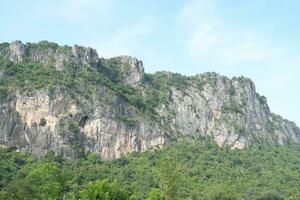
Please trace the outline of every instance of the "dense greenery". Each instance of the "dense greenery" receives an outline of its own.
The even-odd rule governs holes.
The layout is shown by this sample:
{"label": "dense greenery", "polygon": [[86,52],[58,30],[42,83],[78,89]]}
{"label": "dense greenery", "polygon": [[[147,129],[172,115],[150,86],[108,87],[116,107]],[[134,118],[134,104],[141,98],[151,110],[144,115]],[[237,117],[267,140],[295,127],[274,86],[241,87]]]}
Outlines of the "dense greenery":
{"label": "dense greenery", "polygon": [[[6,59],[0,59],[0,71],[2,78],[0,78],[0,101],[6,100],[17,91],[24,93],[26,95],[33,95],[38,91],[44,90],[49,91],[50,97],[58,90],[67,94],[78,104],[92,99],[93,95],[97,95],[99,91],[96,90],[106,90],[106,94],[103,98],[103,102],[111,103],[113,94],[121,98],[134,108],[140,113],[147,112],[155,114],[153,108],[150,106],[146,106],[146,100],[140,95],[140,91],[129,85],[124,85],[120,82],[116,82],[115,77],[106,71],[103,71],[104,67],[97,69],[83,67],[77,68],[73,66],[66,66],[66,71],[58,71],[51,65],[45,65],[33,63],[14,63]],[[128,120],[124,117],[125,122],[126,121],[134,122],[135,119]]]}
{"label": "dense greenery", "polygon": [[[64,199],[68,200],[81,199],[95,199],[116,200],[137,199],[160,200],[193,199],[218,200],[233,200],[237,199],[256,200],[300,199],[300,146],[269,146],[265,145],[253,146],[243,150],[232,150],[228,147],[220,148],[206,138],[201,142],[196,143],[182,142],[175,144],[168,148],[140,154],[133,153],[127,157],[105,162],[100,160],[98,155],[92,153],[85,157],[81,145],[77,143],[73,144],[76,151],[76,160],[65,160],[49,152],[44,158],[35,158],[29,154],[16,152],[11,149],[0,149],[0,199],[7,200],[30,199]],[[134,114],[129,116],[120,116],[120,120],[133,126],[144,117],[150,117],[154,120],[159,121],[159,115],[155,112],[155,108],[163,103],[167,107],[170,100],[171,89],[174,88],[182,92],[191,84],[201,92],[207,84],[217,87],[213,73],[208,73],[200,77],[186,77],[179,74],[164,72],[159,72],[152,75],[146,74],[143,84],[137,87],[121,84],[127,69],[122,69],[119,59],[110,59],[97,68],[72,66],[66,66],[66,70],[58,71],[51,63],[45,64],[30,63],[26,60],[21,63],[13,63],[2,57],[0,61],[0,102],[5,101],[17,91],[29,96],[38,91],[45,90],[49,92],[50,96],[55,95],[56,91],[63,92],[78,104],[88,101],[93,101],[93,95],[97,95],[104,103],[111,104],[114,96],[118,96],[127,103]],[[29,46],[42,50],[50,48],[68,54],[70,47],[60,47],[53,43],[42,42],[37,45],[29,43]],[[65,127],[76,136],[80,129],[80,124],[71,120],[67,120],[61,125],[62,129],[61,134],[65,134]],[[232,101],[231,104],[222,108],[223,113],[232,113],[243,114],[242,106]],[[0,52],[7,54],[8,43],[2,43],[0,47]],[[268,133],[273,133],[275,129],[275,123],[268,123],[267,127]],[[234,126],[235,131],[241,135],[246,133],[243,127]],[[233,87],[228,90],[231,96],[236,95]],[[100,94],[104,91],[105,95]]]}
{"label": "dense greenery", "polygon": [[[22,62],[16,63],[7,59],[8,43],[1,43],[0,48],[0,64],[0,102],[6,100],[17,91],[29,96],[34,95],[38,91],[49,91],[50,97],[58,93],[63,93],[70,97],[79,105],[85,104],[88,101],[92,101],[95,96],[104,98],[100,101],[111,104],[114,96],[118,96],[133,107],[133,116],[120,116],[120,119],[129,124],[134,125],[146,117],[154,121],[161,122],[160,118],[155,109],[162,104],[168,105],[170,99],[172,87],[185,93],[185,89],[192,84],[201,91],[206,83],[195,77],[187,77],[179,74],[166,72],[160,72],[153,74],[146,74],[142,84],[137,87],[123,83],[123,81],[128,74],[128,67],[117,58],[108,59],[102,62],[97,64],[97,67],[78,66],[66,63],[64,63],[64,70],[60,71],[55,69],[54,64],[51,60],[46,63],[32,63],[29,58],[25,57]],[[66,46],[64,47],[45,41],[43,41],[36,44],[32,43],[27,43],[29,51],[33,49],[43,52],[60,52],[66,55],[70,54],[71,48]],[[105,90],[105,95],[98,90]],[[213,77],[214,74],[207,74]]]}
{"label": "dense greenery", "polygon": [[[119,64],[112,59],[109,63],[106,63],[98,68],[85,67],[67,66],[64,71],[58,71],[51,64],[40,64],[27,62],[15,63],[6,59],[0,58],[0,72],[2,77],[0,79],[0,101],[6,100],[17,91],[29,96],[33,95],[38,91],[44,90],[49,92],[50,96],[55,94],[56,89],[71,96],[79,105],[84,101],[92,100],[93,96],[98,94],[99,90],[106,90],[103,101],[111,105],[112,95],[117,95],[130,105],[136,109],[136,116],[150,117],[154,120],[158,120],[158,116],[154,109],[161,103],[169,101],[169,93],[171,86],[178,87],[183,87],[187,84],[185,78],[178,74],[174,74],[172,78],[167,78],[166,75],[158,73],[154,75],[147,75],[144,84],[144,95],[141,90],[130,85],[126,85],[122,83],[122,72]],[[140,120],[139,119],[125,116],[120,119],[132,124]],[[41,49],[43,46],[39,46]]]}
{"label": "dense greenery", "polygon": [[209,141],[192,144],[185,142],[181,142],[163,150],[158,150],[140,154],[136,153],[111,161],[101,161],[96,154],[91,154],[87,157],[74,160],[65,160],[55,156],[52,152],[43,158],[38,159],[26,154],[19,153],[6,149],[0,150],[0,199],[63,199],[121,199],[148,199],[152,200],[165,199],[258,199],[262,200],[273,199],[300,199],[300,146],[255,146],[242,150],[232,150],[226,147],[220,148]]}

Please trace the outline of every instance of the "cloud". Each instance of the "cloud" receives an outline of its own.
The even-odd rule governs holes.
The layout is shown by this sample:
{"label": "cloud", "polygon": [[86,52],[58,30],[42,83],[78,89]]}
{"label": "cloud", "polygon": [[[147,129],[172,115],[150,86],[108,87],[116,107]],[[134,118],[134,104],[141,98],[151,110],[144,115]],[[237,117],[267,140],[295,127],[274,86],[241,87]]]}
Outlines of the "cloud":
{"label": "cloud", "polygon": [[278,50],[271,48],[269,44],[257,35],[255,33],[251,34],[242,32],[238,33],[233,33],[223,30],[219,28],[215,28],[211,25],[207,24],[204,24],[190,34],[187,47],[190,54],[200,60],[210,57],[213,60],[219,61],[224,65],[231,65],[229,66],[239,65],[245,62],[256,62],[268,59],[275,55]]}
{"label": "cloud", "polygon": [[229,37],[223,39],[223,44],[219,47],[215,47],[214,57],[220,60],[224,63],[231,66],[238,65],[247,62],[254,62],[263,61],[270,58],[276,54],[278,50],[271,49],[268,44],[261,39],[254,35],[255,36],[248,35],[247,37],[242,34],[242,38],[239,33],[238,35],[233,34]]}
{"label": "cloud", "polygon": [[[297,121],[298,125],[300,124],[300,114],[296,112],[300,99],[298,93],[300,86],[298,79],[300,73],[299,62],[299,53],[291,50],[292,45],[279,44],[275,37],[269,35],[260,28],[252,27],[241,24],[233,27],[233,24],[240,21],[232,18],[238,15],[227,15],[223,4],[217,0],[187,0],[178,17],[178,23],[186,36],[186,48],[190,55],[195,58],[197,63],[212,70],[233,75],[243,75],[250,76],[257,84],[258,91],[267,96],[269,100],[269,104],[272,110],[283,115],[288,118]],[[235,8],[231,8],[230,11],[237,9],[239,13],[248,12],[255,12],[262,6],[269,7],[272,2],[265,0],[258,3],[247,1],[238,4],[234,4]],[[241,20],[240,23],[248,23]],[[222,17],[218,14],[222,13]]]}
{"label": "cloud", "polygon": [[298,75],[300,74],[300,70],[298,66],[286,64],[283,66],[274,68],[269,70],[268,76],[265,76],[265,79],[257,81],[257,85],[262,92],[262,94],[268,96],[268,103],[270,107],[273,112],[278,113],[284,117],[294,121],[300,126],[300,116],[299,112],[295,112],[297,111],[299,106],[300,96],[297,94],[300,89],[300,85],[298,82]]}
{"label": "cloud", "polygon": [[210,24],[215,22],[215,18],[216,2],[215,0],[188,0],[184,5],[179,16],[179,19],[180,23],[184,25],[188,29],[192,27],[198,26],[204,24],[202,23]]}
{"label": "cloud", "polygon": [[276,71],[271,69],[269,70],[274,72],[273,73],[268,75],[270,76],[269,77],[265,79],[258,82],[258,85],[266,91],[274,91],[285,90],[286,88],[293,89],[299,89],[300,84],[293,84],[298,82],[298,74],[300,73],[300,69],[297,66],[285,64],[284,66],[280,67],[276,67],[277,69]]}
{"label": "cloud", "polygon": [[186,29],[186,34],[188,35],[187,46],[188,51],[193,56],[200,60],[207,58],[218,61],[224,65],[232,66],[240,64],[244,62],[255,62],[267,59],[277,51],[272,48],[264,37],[253,30],[247,30],[233,29],[229,26],[226,25],[226,21],[223,20],[218,16],[217,1],[211,0],[212,1],[203,0],[197,1],[191,0],[184,6],[179,17],[179,24]]}
{"label": "cloud", "polygon": [[216,47],[217,47],[220,41],[219,35],[216,33],[214,31],[212,26],[208,24],[203,24],[203,25],[191,34],[190,39],[188,45],[189,50],[192,55],[202,57],[204,56]]}
{"label": "cloud", "polygon": [[98,50],[99,56],[108,57],[125,54],[133,54],[134,49],[138,47],[137,42],[153,30],[154,20],[151,16],[145,14],[136,19],[127,19],[127,15],[121,12],[123,8],[113,0],[65,0],[57,1],[59,0],[53,1],[42,2],[35,7],[45,19],[54,18],[60,23],[62,21],[67,30],[75,31],[71,37],[74,41],[74,37],[81,39],[82,34],[83,35],[87,36],[81,41],[76,40],[77,43],[95,48]]}
{"label": "cloud", "polygon": [[100,56],[106,57],[110,57],[122,55],[133,55],[135,50],[139,45],[139,41],[152,32],[154,28],[154,23],[151,19],[147,18],[142,20],[137,23],[122,28],[114,32],[110,37],[100,41],[94,42],[91,45],[95,46],[96,43],[96,47],[100,53]]}
{"label": "cloud", "polygon": [[110,9],[112,5],[112,1],[108,0],[63,0],[58,2],[56,1],[40,2],[42,3],[38,4],[38,9],[42,11],[42,14],[50,16],[62,17],[69,20],[84,20],[91,19],[92,16],[95,15],[103,14],[109,12]]}

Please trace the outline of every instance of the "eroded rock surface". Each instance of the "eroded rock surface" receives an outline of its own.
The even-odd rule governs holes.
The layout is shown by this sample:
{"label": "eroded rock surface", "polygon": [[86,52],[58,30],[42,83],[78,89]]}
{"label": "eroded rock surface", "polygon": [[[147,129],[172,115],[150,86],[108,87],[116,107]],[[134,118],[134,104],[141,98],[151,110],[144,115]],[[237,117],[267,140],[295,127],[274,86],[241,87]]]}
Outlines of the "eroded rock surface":
{"label": "eroded rock surface", "polygon": [[[243,77],[230,79],[215,73],[207,73],[190,77],[186,77],[168,72],[160,72],[153,75],[145,74],[142,62],[132,57],[124,56],[108,59],[98,58],[98,54],[94,49],[77,46],[69,47],[70,46],[61,47],[54,43],[43,42],[35,44],[16,41],[9,44],[3,44],[0,53],[0,57],[16,63],[38,63],[45,67],[52,65],[59,71],[67,73],[70,66],[74,69],[86,68],[99,71],[105,75],[111,77],[112,83],[116,81],[119,85],[115,86],[93,85],[94,90],[88,98],[82,97],[80,102],[73,97],[79,96],[86,91],[79,85],[79,89],[69,92],[59,88],[51,92],[46,88],[40,89],[32,95],[27,95],[17,90],[8,100],[0,102],[0,144],[16,148],[21,151],[28,150],[38,155],[44,155],[50,150],[69,158],[75,158],[89,152],[97,153],[105,160],[113,159],[132,152],[141,152],[166,146],[174,140],[185,138],[196,140],[209,136],[220,146],[228,145],[237,149],[241,149],[254,143],[265,142],[276,144],[300,143],[300,131],[296,124],[272,113],[267,104],[266,98],[256,93],[255,86],[251,80]],[[135,92],[133,96],[138,97],[148,104],[146,108],[120,93],[120,85],[132,87],[129,93]],[[147,100],[152,93],[153,108],[148,108],[151,102]],[[7,76],[0,69],[0,78]]]}

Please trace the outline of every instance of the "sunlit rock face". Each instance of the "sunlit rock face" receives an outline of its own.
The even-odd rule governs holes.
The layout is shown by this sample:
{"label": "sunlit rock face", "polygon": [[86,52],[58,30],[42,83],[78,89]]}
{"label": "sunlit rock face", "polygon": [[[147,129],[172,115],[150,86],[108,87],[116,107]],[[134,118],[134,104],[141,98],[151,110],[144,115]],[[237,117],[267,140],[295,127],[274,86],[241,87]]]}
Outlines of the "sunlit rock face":
{"label": "sunlit rock face", "polygon": [[[113,85],[109,87],[99,83],[93,86],[93,91],[87,99],[83,94],[86,90],[80,89],[84,79],[75,90],[67,91],[61,88],[51,91],[47,88],[43,88],[30,95],[17,90],[6,100],[0,102],[0,145],[15,148],[20,151],[28,150],[37,155],[44,155],[48,152],[52,151],[67,158],[75,158],[93,152],[98,154],[104,160],[110,160],[134,152],[141,152],[160,148],[170,145],[172,141],[184,139],[200,140],[205,137],[211,137],[220,147],[229,146],[234,149],[242,149],[252,144],[266,142],[274,144],[300,143],[300,131],[296,124],[272,113],[267,104],[266,98],[256,93],[255,86],[251,80],[243,77],[230,79],[215,73],[209,73],[188,77],[168,72],[160,72],[153,75],[145,74],[142,62],[135,58],[127,56],[122,56],[109,59],[99,58],[95,49],[77,46],[59,46],[54,43],[45,42],[23,44],[20,40],[10,44],[6,43],[0,46],[0,58],[9,60],[15,63],[37,63],[43,67],[54,66],[56,70],[65,74],[69,73],[70,68],[74,70],[88,69],[93,72],[100,71],[105,77],[111,77]],[[132,97],[138,97],[147,103],[148,109],[138,107],[135,101],[125,96],[121,91],[120,87],[124,87]],[[0,81],[7,76],[0,68]],[[152,103],[146,99],[153,93]]]}

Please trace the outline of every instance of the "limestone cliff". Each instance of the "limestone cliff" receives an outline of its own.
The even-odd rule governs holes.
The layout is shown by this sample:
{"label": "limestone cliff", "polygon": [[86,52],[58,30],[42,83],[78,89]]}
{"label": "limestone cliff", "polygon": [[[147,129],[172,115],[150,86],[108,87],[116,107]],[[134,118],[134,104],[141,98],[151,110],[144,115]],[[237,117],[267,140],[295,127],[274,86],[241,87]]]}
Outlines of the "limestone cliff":
{"label": "limestone cliff", "polygon": [[283,119],[270,111],[265,98],[256,93],[254,82],[244,77],[230,79],[215,73],[208,73],[188,77],[168,72],[158,72],[154,74],[145,74],[142,62],[129,56],[124,56],[108,59],[99,58],[97,53],[94,49],[77,46],[62,46],[44,41],[36,44],[17,42],[0,44],[0,144],[23,151],[28,150],[38,155],[44,155],[50,150],[65,157],[73,158],[92,152],[97,153],[105,160],[116,158],[134,151],[140,152],[165,146],[178,139],[185,138],[196,140],[209,136],[220,146],[228,145],[234,148],[240,149],[255,143],[265,143],[277,144],[300,143],[300,130],[294,123]]}

